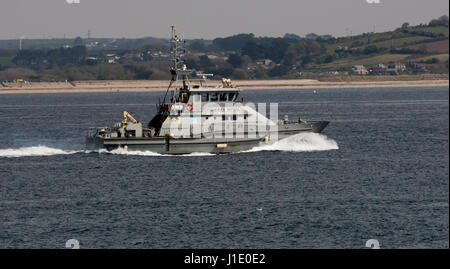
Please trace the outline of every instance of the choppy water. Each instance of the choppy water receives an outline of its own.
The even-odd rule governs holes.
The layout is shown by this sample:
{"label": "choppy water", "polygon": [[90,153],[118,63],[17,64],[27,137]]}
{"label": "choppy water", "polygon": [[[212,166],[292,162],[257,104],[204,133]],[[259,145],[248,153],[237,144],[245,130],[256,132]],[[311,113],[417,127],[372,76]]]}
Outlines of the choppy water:
{"label": "choppy water", "polygon": [[232,155],[191,154],[184,156],[163,156],[149,152],[139,153],[116,151],[85,152],[84,137],[90,127],[110,125],[120,120],[122,110],[130,111],[138,119],[145,122],[151,118],[155,110],[154,104],[162,93],[101,93],[0,95],[0,248],[64,248],[67,239],[79,239],[82,248],[363,248],[367,239],[379,239],[382,248],[449,248],[449,87],[436,88],[322,89],[315,96],[310,90],[268,91],[247,91],[243,93],[246,100],[257,102],[279,102],[280,115],[310,119],[329,119],[331,123],[322,134],[298,135],[271,145]]}

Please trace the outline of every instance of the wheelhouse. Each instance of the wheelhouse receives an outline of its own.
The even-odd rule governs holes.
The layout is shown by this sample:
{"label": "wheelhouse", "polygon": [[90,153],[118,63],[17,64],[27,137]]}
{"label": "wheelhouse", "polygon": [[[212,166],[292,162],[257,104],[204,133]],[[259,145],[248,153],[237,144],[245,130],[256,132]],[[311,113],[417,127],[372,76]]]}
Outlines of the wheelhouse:
{"label": "wheelhouse", "polygon": [[201,100],[203,102],[235,102],[237,99],[239,95],[239,91],[238,89],[228,88],[192,88],[190,91],[191,96],[198,96],[197,100]]}

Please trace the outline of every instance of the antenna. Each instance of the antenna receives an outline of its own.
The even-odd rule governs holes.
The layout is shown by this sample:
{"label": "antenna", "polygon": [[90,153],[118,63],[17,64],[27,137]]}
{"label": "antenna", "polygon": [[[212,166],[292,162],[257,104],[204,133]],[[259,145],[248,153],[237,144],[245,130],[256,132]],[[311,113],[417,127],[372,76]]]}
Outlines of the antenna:
{"label": "antenna", "polygon": [[176,70],[178,69],[178,44],[179,40],[177,35],[176,34],[176,27],[177,26],[173,25],[171,27],[171,50],[173,65],[173,69]]}
{"label": "antenna", "polygon": [[177,93],[177,82],[180,76],[182,77],[183,87],[179,90],[184,90],[184,91],[188,90],[189,86],[189,80],[188,76],[193,70],[187,69],[184,58],[186,53],[185,45],[185,41],[178,36],[176,32],[176,26],[172,24],[171,29],[171,36],[170,40],[171,48],[170,46],[171,61],[173,62],[173,66],[170,69],[172,76],[169,86],[164,97],[163,102],[165,102],[166,97],[169,90],[173,85],[173,93],[172,100],[174,100]]}
{"label": "antenna", "polygon": [[22,44],[23,40],[25,37],[26,36],[21,36],[19,39],[19,48],[20,52],[22,49]]}
{"label": "antenna", "polygon": [[175,25],[172,25],[171,28],[172,29],[171,34],[171,39],[170,41],[171,45],[170,52],[172,57],[173,65],[173,69],[177,70],[178,68],[179,70],[179,64],[185,62],[184,58],[186,53],[186,49],[185,48],[186,44],[185,40],[179,37],[176,33],[176,29]]}
{"label": "antenna", "polygon": [[[179,62],[178,53],[178,44],[179,40],[176,34],[176,27],[175,25],[171,25],[171,34],[170,45],[171,43],[170,53],[172,57],[173,65],[170,71],[172,75],[172,78],[170,82],[166,92],[163,99],[163,103],[165,103],[166,98],[169,91],[172,85],[175,84],[175,88],[176,90],[176,83],[178,79],[178,60]],[[174,91],[173,96],[175,96],[175,89]]]}

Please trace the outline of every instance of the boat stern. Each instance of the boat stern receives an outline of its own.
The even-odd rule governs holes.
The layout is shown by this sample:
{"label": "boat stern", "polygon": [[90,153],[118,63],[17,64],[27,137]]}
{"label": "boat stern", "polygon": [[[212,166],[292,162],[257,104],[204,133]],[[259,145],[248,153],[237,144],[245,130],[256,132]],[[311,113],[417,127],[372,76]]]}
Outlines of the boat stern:
{"label": "boat stern", "polygon": [[98,137],[94,134],[90,133],[87,134],[85,141],[85,150],[90,151],[102,149],[104,148],[104,144],[103,139],[102,139]]}

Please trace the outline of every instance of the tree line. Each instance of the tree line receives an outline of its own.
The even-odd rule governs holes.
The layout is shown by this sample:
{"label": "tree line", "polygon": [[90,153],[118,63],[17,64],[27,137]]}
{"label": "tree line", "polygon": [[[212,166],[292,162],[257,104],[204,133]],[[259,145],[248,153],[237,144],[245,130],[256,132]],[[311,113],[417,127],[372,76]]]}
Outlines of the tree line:
{"label": "tree line", "polygon": [[88,54],[87,50],[85,46],[76,46],[71,48],[62,48],[46,50],[20,50],[17,54],[13,59],[14,63],[19,66],[31,66],[33,67],[47,65],[45,66],[50,66],[55,65],[62,66],[71,64],[76,65],[81,65],[86,62],[86,58]]}

